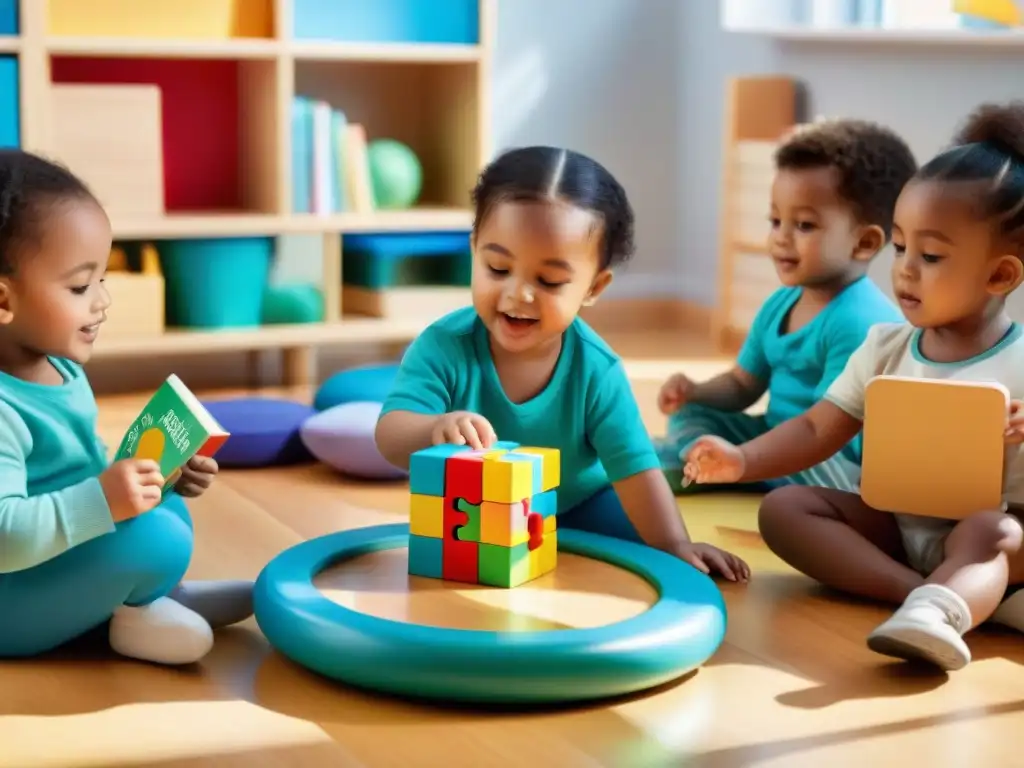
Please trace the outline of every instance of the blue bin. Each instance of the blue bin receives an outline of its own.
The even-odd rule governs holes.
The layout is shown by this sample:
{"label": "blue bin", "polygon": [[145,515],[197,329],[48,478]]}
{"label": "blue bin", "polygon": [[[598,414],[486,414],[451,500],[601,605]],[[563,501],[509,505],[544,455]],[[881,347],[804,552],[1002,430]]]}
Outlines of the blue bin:
{"label": "blue bin", "polygon": [[165,279],[167,323],[173,326],[199,328],[259,327],[262,320],[264,295],[267,289],[274,257],[274,242],[272,238],[228,238],[224,239],[166,241],[157,246]]}
{"label": "blue bin", "polygon": [[296,39],[316,39],[342,42],[383,43],[479,44],[479,5],[478,0],[293,0],[293,34]]}
{"label": "blue bin", "polygon": [[20,146],[20,126],[19,71],[17,58],[3,55],[0,59],[0,147],[10,148]]}
{"label": "blue bin", "polygon": [[18,0],[0,0],[0,36],[15,36],[19,34],[18,5]]}

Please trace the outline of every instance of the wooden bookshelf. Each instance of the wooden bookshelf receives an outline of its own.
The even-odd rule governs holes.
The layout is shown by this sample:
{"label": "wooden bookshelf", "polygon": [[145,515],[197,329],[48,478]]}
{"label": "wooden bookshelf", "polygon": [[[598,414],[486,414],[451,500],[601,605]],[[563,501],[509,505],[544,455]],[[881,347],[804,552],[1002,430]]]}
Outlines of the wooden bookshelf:
{"label": "wooden bookshelf", "polygon": [[[166,214],[140,216],[111,213],[115,241],[159,241],[190,238],[275,237],[300,234],[322,237],[324,321],[312,324],[209,330],[169,329],[161,336],[102,338],[96,344],[95,358],[133,358],[281,349],[290,385],[303,384],[315,377],[316,349],[329,345],[402,342],[411,339],[428,323],[343,316],[341,304],[341,237],[348,233],[450,231],[471,227],[470,192],[479,168],[490,158],[491,61],[495,44],[496,0],[478,0],[479,34],[475,44],[340,42],[294,38],[291,26],[295,0],[238,0],[273,17],[269,34],[261,36],[175,38],[160,34],[142,37],[123,34],[53,35],[50,0],[20,0],[18,35],[0,37],[0,54],[18,57],[20,147],[62,160],[53,150],[52,87],[58,82],[145,82],[132,74],[120,80],[115,72],[174,67],[214,80],[224,67],[237,67],[238,147],[236,188],[227,205],[167,203]],[[422,202],[411,209],[322,215],[293,213],[291,121],[292,102],[296,94],[342,100],[351,120],[366,126],[369,138],[395,138],[412,146],[424,166]],[[108,0],[77,0],[86,14],[90,5],[109,7]],[[206,179],[195,174],[186,181],[197,194]],[[93,81],[91,72],[104,71],[102,78]],[[224,172],[210,163],[210,173]],[[220,4],[236,0],[208,0]]]}
{"label": "wooden bookshelf", "polygon": [[712,322],[712,343],[722,351],[735,349],[745,337],[755,314],[769,296],[780,285],[767,249],[769,204],[773,167],[772,152],[780,138],[796,124],[797,87],[794,80],[784,77],[735,77],[728,81],[726,95],[720,258],[718,278],[718,297]]}

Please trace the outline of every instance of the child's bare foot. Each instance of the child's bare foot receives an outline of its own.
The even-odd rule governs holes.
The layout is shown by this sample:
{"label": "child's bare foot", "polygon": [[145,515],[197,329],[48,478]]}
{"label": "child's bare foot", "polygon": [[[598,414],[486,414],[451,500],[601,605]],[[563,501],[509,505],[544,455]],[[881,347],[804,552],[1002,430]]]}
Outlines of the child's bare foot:
{"label": "child's bare foot", "polygon": [[912,591],[903,604],[892,616],[869,635],[867,644],[874,652],[902,659],[922,659],[948,671],[961,669],[971,661],[971,653],[961,635],[971,626],[970,610],[965,601],[953,590],[938,584],[926,584]]}

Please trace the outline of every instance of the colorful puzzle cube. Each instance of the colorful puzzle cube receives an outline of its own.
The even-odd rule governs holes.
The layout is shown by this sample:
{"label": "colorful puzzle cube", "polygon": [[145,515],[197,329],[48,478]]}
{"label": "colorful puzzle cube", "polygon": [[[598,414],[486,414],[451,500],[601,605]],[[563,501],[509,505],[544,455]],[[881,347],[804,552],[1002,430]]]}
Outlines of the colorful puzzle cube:
{"label": "colorful puzzle cube", "polygon": [[410,517],[409,574],[418,576],[512,588],[554,570],[557,558],[557,488],[561,480],[558,449],[526,447],[501,441],[492,448],[478,452],[466,446],[438,445],[414,453],[410,460]]}

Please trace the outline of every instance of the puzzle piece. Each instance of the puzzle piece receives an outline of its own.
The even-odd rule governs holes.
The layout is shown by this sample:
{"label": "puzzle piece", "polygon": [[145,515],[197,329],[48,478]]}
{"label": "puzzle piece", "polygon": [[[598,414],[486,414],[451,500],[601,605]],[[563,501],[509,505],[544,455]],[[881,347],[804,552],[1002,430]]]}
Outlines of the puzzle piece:
{"label": "puzzle piece", "polygon": [[412,455],[410,462],[410,535],[409,574],[434,578],[507,587],[516,586],[553,570],[557,561],[557,488],[560,478],[558,449],[525,447],[503,440],[490,449],[478,451],[465,446],[436,445]]}

